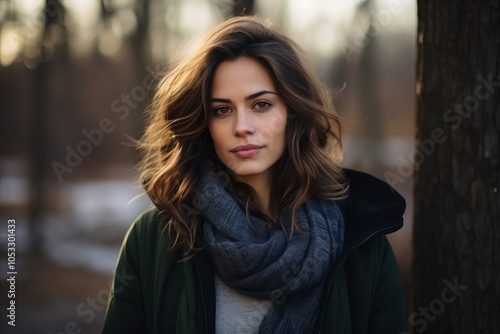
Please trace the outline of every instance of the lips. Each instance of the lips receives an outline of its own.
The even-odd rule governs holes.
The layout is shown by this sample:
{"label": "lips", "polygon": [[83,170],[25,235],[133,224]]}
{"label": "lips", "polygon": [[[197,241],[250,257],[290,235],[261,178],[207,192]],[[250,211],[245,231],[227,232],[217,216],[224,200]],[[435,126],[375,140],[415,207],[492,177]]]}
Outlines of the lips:
{"label": "lips", "polygon": [[254,156],[258,154],[264,147],[265,146],[259,145],[251,144],[248,144],[244,145],[240,145],[230,150],[230,152],[234,153],[237,156],[241,158],[249,158]]}

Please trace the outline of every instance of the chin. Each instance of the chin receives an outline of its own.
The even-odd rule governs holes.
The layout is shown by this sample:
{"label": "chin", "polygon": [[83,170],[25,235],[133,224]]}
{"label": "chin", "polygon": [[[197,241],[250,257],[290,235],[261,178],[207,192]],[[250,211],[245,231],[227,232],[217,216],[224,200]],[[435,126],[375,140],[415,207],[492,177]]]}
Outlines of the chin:
{"label": "chin", "polygon": [[271,167],[266,165],[267,166],[258,165],[260,166],[243,166],[243,164],[239,164],[238,168],[230,168],[236,177],[250,177],[269,176],[269,172],[271,171]]}
{"label": "chin", "polygon": [[264,172],[263,170],[245,169],[240,169],[236,170],[232,170],[235,175],[235,176],[239,176],[243,177],[248,176],[253,176],[258,175]]}

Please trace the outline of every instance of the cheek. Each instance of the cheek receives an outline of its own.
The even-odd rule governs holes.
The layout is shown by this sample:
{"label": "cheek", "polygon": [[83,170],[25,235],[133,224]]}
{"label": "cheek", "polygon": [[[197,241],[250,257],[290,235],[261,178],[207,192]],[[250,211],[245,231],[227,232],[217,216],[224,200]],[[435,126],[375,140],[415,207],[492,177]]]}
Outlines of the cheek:
{"label": "cheek", "polygon": [[287,121],[286,116],[280,115],[275,115],[271,118],[267,120],[263,125],[263,129],[264,127],[263,133],[268,139],[275,143],[281,143],[285,141],[285,137]]}
{"label": "cheek", "polygon": [[271,118],[268,124],[269,130],[277,134],[280,134],[285,132],[286,125],[287,121],[286,115],[280,114]]}

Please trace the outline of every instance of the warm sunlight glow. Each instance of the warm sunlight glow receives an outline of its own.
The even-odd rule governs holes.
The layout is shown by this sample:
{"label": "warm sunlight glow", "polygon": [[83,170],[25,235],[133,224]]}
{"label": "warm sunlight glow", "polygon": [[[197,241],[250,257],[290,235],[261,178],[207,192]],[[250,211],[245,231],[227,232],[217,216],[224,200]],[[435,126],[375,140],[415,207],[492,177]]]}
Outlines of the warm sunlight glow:
{"label": "warm sunlight glow", "polygon": [[307,50],[315,50],[311,53],[316,53],[323,57],[329,57],[338,50],[338,46],[341,42],[340,37],[344,31],[348,29],[354,13],[357,2],[336,0],[332,1],[318,0],[312,1],[310,0],[288,1],[288,10],[285,17],[285,25],[292,36],[295,36],[297,42]]}
{"label": "warm sunlight glow", "polygon": [[43,7],[45,1],[43,0],[16,0],[16,5],[23,14],[28,16],[32,16],[36,15],[40,12]]}
{"label": "warm sunlight glow", "polygon": [[68,15],[71,18],[68,21],[71,26],[72,35],[69,41],[72,54],[85,54],[91,51],[98,31],[100,16],[99,0],[88,0],[84,1],[76,0],[66,0],[65,3]]}
{"label": "warm sunlight glow", "polygon": [[22,37],[19,30],[19,27],[16,23],[10,22],[5,24],[2,28],[0,32],[0,64],[3,66],[8,66],[15,61],[22,47]]}
{"label": "warm sunlight glow", "polygon": [[110,30],[106,30],[100,34],[99,39],[98,48],[101,53],[106,56],[111,57],[115,55],[119,50],[121,45],[121,40],[114,32]]}

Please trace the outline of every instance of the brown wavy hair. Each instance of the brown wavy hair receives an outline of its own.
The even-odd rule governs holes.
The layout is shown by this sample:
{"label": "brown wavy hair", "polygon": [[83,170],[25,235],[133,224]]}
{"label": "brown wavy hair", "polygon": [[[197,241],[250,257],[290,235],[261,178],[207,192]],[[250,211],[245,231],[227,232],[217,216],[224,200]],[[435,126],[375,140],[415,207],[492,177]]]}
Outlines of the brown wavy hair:
{"label": "brown wavy hair", "polygon": [[[341,168],[337,165],[342,156],[340,123],[333,106],[329,92],[318,80],[299,47],[267,20],[254,16],[232,18],[215,27],[192,54],[173,65],[159,84],[149,111],[149,121],[144,135],[139,143],[144,158],[139,166],[140,178],[146,192],[157,206],[168,215],[166,227],[171,237],[171,248],[183,247],[187,254],[191,254],[203,246],[200,236],[200,220],[196,213],[195,199],[196,187],[202,166],[209,162],[223,171],[224,167],[216,155],[208,129],[212,78],[217,67],[221,62],[245,56],[257,60],[268,70],[278,93],[287,106],[286,145],[284,154],[276,164],[275,173],[271,187],[271,205],[278,214],[289,213],[293,217],[296,209],[312,196],[335,201],[346,196],[347,189]],[[247,205],[247,211],[264,217],[272,225],[277,223],[265,214],[250,187],[232,181],[230,187]],[[291,231],[285,231],[290,237],[294,230],[299,230],[296,221],[292,218]]]}

